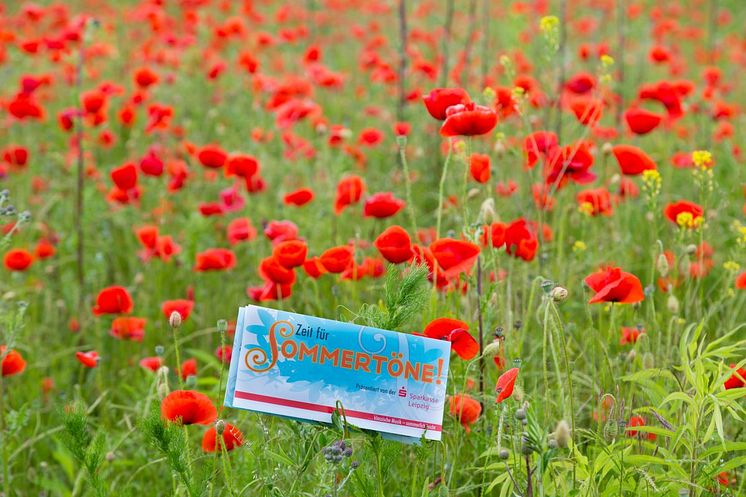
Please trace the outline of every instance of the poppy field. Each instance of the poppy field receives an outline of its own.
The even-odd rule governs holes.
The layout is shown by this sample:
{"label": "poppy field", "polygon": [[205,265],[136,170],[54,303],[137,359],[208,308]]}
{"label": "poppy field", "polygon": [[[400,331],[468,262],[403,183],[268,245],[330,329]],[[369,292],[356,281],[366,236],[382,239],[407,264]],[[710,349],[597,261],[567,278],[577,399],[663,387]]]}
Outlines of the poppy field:
{"label": "poppy field", "polygon": [[[746,5],[740,0],[192,0],[55,1],[4,0],[0,13],[0,496],[337,496],[372,497],[518,496],[523,497],[746,496],[746,32]],[[404,444],[356,426],[340,401],[326,424],[310,424],[224,406],[238,308],[249,304],[422,336],[451,343],[441,440]]]}

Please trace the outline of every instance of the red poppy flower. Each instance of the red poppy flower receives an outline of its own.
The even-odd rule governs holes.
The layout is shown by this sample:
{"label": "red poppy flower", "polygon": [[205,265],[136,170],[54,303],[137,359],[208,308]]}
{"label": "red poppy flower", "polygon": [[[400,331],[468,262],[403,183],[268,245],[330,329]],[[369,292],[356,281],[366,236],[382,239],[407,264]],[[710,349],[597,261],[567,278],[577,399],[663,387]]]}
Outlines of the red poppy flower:
{"label": "red poppy flower", "polygon": [[94,315],[128,313],[132,311],[134,305],[131,296],[125,288],[120,286],[111,286],[100,291],[96,300],[96,304],[92,310]]}
{"label": "red poppy flower", "polygon": [[363,180],[361,177],[353,175],[341,179],[337,186],[336,196],[334,206],[334,210],[335,214],[339,214],[348,206],[359,202],[365,189],[365,185]]}
{"label": "red poppy flower", "polygon": [[310,257],[312,258],[307,258],[303,265],[303,269],[310,278],[316,279],[323,275],[326,271],[320,261],[319,257]]}
{"label": "red poppy flower", "polygon": [[129,340],[139,342],[141,342],[144,336],[146,321],[146,319],[137,317],[128,317],[124,316],[115,318],[112,323],[110,332],[111,336],[121,340]]}
{"label": "red poppy flower", "polygon": [[205,433],[202,440],[202,448],[204,452],[211,453],[222,450],[223,446],[227,452],[243,444],[243,435],[238,428],[228,423],[225,423],[222,435],[223,442],[222,447],[218,447],[217,438],[217,432],[214,426],[209,428]]}
{"label": "red poppy flower", "polygon": [[440,134],[447,137],[460,136],[474,136],[483,135],[490,132],[497,125],[497,114],[493,109],[472,103],[460,104],[446,108],[446,118],[440,130]]}
{"label": "red poppy flower", "polygon": [[457,418],[467,433],[471,431],[470,426],[477,421],[481,413],[481,407],[480,403],[470,396],[466,394],[455,394],[449,398],[449,409],[450,415]]}
{"label": "red poppy flower", "polygon": [[44,239],[38,241],[34,250],[34,255],[39,259],[46,259],[51,257],[55,255],[56,251],[55,247],[52,243]]}
{"label": "red poppy flower", "polygon": [[11,249],[3,256],[3,263],[6,268],[11,271],[23,271],[29,268],[33,262],[34,258],[32,253],[24,249]]}
{"label": "red poppy flower", "polygon": [[673,223],[686,228],[693,228],[698,226],[702,222],[704,212],[702,207],[695,203],[684,200],[681,201],[670,203],[665,207],[664,212],[665,217]]}
{"label": "red poppy flower", "polygon": [[571,180],[579,184],[585,184],[591,182],[596,179],[596,175],[590,171],[594,161],[593,157],[589,151],[586,144],[572,145],[554,149],[549,160],[548,171],[545,181],[547,185],[557,184],[558,189]]}
{"label": "red poppy flower", "polygon": [[596,293],[589,301],[590,304],[602,302],[631,303],[636,303],[642,301],[644,297],[643,289],[639,279],[630,273],[625,272],[617,267],[606,267],[586,277],[584,281]]}
{"label": "red poppy flower", "polygon": [[163,314],[167,320],[170,318],[173,312],[178,312],[183,322],[186,321],[189,317],[194,307],[194,302],[191,300],[183,299],[167,300],[163,302],[161,308]]}
{"label": "red poppy flower", "polygon": [[10,145],[3,150],[2,154],[3,160],[13,167],[20,169],[27,165],[29,153],[26,147],[15,145]]}
{"label": "red poppy flower", "polygon": [[465,360],[469,360],[475,357],[479,351],[479,345],[468,331],[469,327],[467,323],[456,319],[448,318],[437,318],[429,323],[424,329],[423,334],[428,337],[436,339],[451,341],[451,348],[461,358]]}
{"label": "red poppy flower", "polygon": [[210,271],[227,270],[233,268],[236,264],[236,259],[235,255],[231,250],[219,248],[212,248],[199,253],[196,256],[195,271]]}
{"label": "red poppy flower", "polygon": [[263,302],[289,298],[292,293],[292,284],[278,284],[267,280],[263,286],[259,287],[253,287],[247,288],[247,295],[253,300],[257,302]]}
{"label": "red poppy flower", "polygon": [[648,170],[656,170],[656,163],[640,148],[629,145],[615,145],[612,150],[615,157],[623,174],[628,175],[639,175]]}
{"label": "red poppy flower", "polygon": [[253,177],[259,170],[259,162],[255,157],[244,154],[234,154],[229,157],[226,162],[226,176],[236,176],[248,179]]}
{"label": "red poppy flower", "polygon": [[22,373],[25,369],[27,364],[20,353],[12,349],[6,353],[7,347],[3,344],[0,348],[0,357],[2,357],[2,363],[1,365],[3,377],[10,376]]}
{"label": "red poppy flower", "polygon": [[649,440],[653,441],[658,437],[653,433],[643,433],[633,429],[632,428],[646,425],[645,419],[640,416],[631,416],[627,425],[626,430],[628,437],[637,437],[639,434]]}
{"label": "red poppy flower", "polygon": [[180,375],[182,380],[186,381],[188,377],[197,375],[197,363],[196,359],[192,358],[185,361],[181,364],[181,368]]}
{"label": "red poppy flower", "polygon": [[591,74],[586,72],[580,72],[569,78],[565,84],[565,88],[573,93],[581,95],[589,92],[596,87],[595,77]]}
{"label": "red poppy flower", "polygon": [[302,188],[289,193],[284,196],[283,200],[286,205],[292,205],[300,207],[310,202],[314,199],[314,194],[312,189],[306,188]]}
{"label": "red poppy flower", "polygon": [[[503,238],[507,253],[527,261],[533,260],[538,249],[538,240],[534,232],[530,230],[528,224],[523,218],[519,218],[505,227]],[[491,234],[493,246],[500,246],[500,225],[498,222],[497,225],[493,224],[491,228]]]}
{"label": "red poppy flower", "polygon": [[276,257],[272,256],[262,259],[259,265],[259,273],[261,277],[267,281],[283,285],[292,285],[296,280],[294,269],[283,266]]}
{"label": "red poppy flower", "polygon": [[153,356],[151,357],[146,357],[140,360],[139,364],[142,368],[150,370],[150,371],[155,372],[164,365],[163,359],[158,356]]}
{"label": "red poppy flower", "polygon": [[297,239],[298,235],[298,228],[292,221],[270,221],[266,226],[264,230],[265,236],[275,244],[279,243],[283,241]]}
{"label": "red poppy flower", "polygon": [[645,330],[640,327],[622,327],[621,332],[620,345],[635,344],[641,334],[645,333]]}
{"label": "red poppy flower", "polygon": [[366,128],[361,131],[358,139],[358,143],[362,145],[371,147],[376,145],[380,143],[383,139],[384,135],[380,130],[373,128]]}
{"label": "red poppy flower", "polygon": [[214,169],[218,169],[223,167],[228,157],[227,153],[218,146],[216,145],[207,145],[202,147],[197,154],[197,158],[204,167]]}
{"label": "red poppy flower", "polygon": [[423,98],[424,103],[431,116],[438,120],[442,121],[446,119],[446,112],[449,107],[456,105],[470,103],[471,99],[465,90],[461,88],[441,88],[432,90],[428,95]]}
{"label": "red poppy flower", "polygon": [[157,83],[159,79],[158,75],[151,69],[146,67],[143,67],[136,70],[134,74],[134,80],[137,86],[141,88],[145,89],[152,85]]}
{"label": "red poppy flower", "polygon": [[742,367],[737,369],[735,364],[731,364],[730,368],[734,370],[733,374],[726,380],[723,387],[727,390],[729,389],[742,388],[746,387],[746,368]]}
{"label": "red poppy flower", "polygon": [[491,175],[490,166],[490,155],[474,153],[470,157],[470,172],[473,179],[480,183],[485,183],[489,181]]}
{"label": "red poppy flower", "polygon": [[467,241],[444,238],[432,243],[429,247],[433,257],[447,278],[451,278],[463,272],[469,272],[476,261],[480,251],[479,246]]}
{"label": "red poppy flower", "polygon": [[746,271],[745,271],[741,273],[736,277],[735,286],[738,289],[746,289]]}
{"label": "red poppy flower", "polygon": [[406,203],[402,200],[395,197],[389,192],[382,192],[369,196],[364,203],[364,217],[374,217],[380,219],[390,217],[394,215],[404,208]]}
{"label": "red poppy flower", "polygon": [[86,368],[95,368],[98,364],[99,359],[99,354],[95,351],[84,352],[78,351],[75,355],[77,360]]}
{"label": "red poppy flower", "polygon": [[654,130],[662,121],[662,116],[653,112],[640,108],[631,108],[624,112],[624,118],[633,134],[644,135]]}
{"label": "red poppy flower", "polygon": [[273,256],[281,266],[290,269],[300,266],[305,262],[308,250],[306,243],[300,240],[288,240],[275,245],[273,252]]}
{"label": "red poppy flower", "polygon": [[497,397],[496,402],[500,403],[508,398],[513,394],[515,382],[519,372],[519,368],[512,368],[503,373],[498,379],[496,386]]}
{"label": "red poppy flower", "polygon": [[256,231],[249,218],[238,218],[233,220],[228,224],[227,231],[227,237],[229,242],[234,245],[242,241],[252,241],[256,236]]}
{"label": "red poppy flower", "polygon": [[374,241],[374,245],[388,262],[395,264],[410,261],[413,257],[411,241],[410,237],[406,231],[400,226],[394,225],[383,231]]}
{"label": "red poppy flower", "polygon": [[611,196],[608,190],[602,187],[602,188],[584,190],[578,193],[576,197],[578,204],[582,210],[588,209],[587,213],[593,216],[603,215],[605,216],[609,216],[613,213],[613,209],[611,200]]}
{"label": "red poppy flower", "polygon": [[537,131],[528,135],[524,140],[523,146],[526,156],[526,167],[531,168],[535,165],[540,157],[545,156],[554,151],[558,146],[558,138],[555,133],[547,131]]}
{"label": "red poppy flower", "polygon": [[232,354],[232,346],[228,345],[224,345],[218,347],[215,352],[216,357],[224,364],[228,364],[231,362]]}
{"label": "red poppy flower", "polygon": [[325,270],[331,273],[341,273],[347,269],[353,261],[353,248],[349,246],[337,246],[324,251],[321,255],[319,260]]}
{"label": "red poppy flower", "polygon": [[201,393],[190,390],[178,390],[172,392],[164,398],[161,404],[161,413],[164,418],[172,422],[177,422],[185,425],[196,424],[208,425],[216,420],[217,416],[217,410],[207,396]]}

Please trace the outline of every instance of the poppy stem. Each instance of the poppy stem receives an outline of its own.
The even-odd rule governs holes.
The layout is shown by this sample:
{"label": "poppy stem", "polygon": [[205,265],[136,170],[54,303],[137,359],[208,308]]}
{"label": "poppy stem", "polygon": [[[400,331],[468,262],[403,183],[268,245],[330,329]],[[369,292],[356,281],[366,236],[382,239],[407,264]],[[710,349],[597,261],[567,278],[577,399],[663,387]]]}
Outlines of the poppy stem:
{"label": "poppy stem", "polygon": [[174,350],[177,370],[176,373],[180,388],[183,389],[183,384],[181,364],[178,337],[179,326],[172,326],[171,329],[173,337],[174,343]]}
{"label": "poppy stem", "polygon": [[440,238],[442,216],[445,184],[449,165],[452,157],[452,151],[453,145],[449,137],[448,146],[448,151],[446,159],[443,166],[439,187],[438,206],[437,212],[436,235],[436,240]]}
{"label": "poppy stem", "polygon": [[406,157],[406,152],[407,136],[402,136],[397,139],[399,150],[399,155],[403,170],[407,205],[407,209],[412,225],[414,235],[416,236],[418,230],[414,208],[414,204],[412,200],[411,185],[411,181],[407,158]]}
{"label": "poppy stem", "polygon": [[484,386],[484,359],[483,355],[484,351],[483,336],[482,294],[482,276],[481,255],[477,257],[477,277],[478,317],[479,347],[478,368],[479,366],[479,380],[480,402],[483,412],[484,410],[484,397],[485,393]]}
{"label": "poppy stem", "polygon": [[408,33],[406,7],[406,0],[399,0],[398,16],[399,24],[400,45],[399,50],[399,74],[398,89],[397,118],[399,122],[404,122],[404,108],[406,101],[406,89],[407,51],[407,41]]}
{"label": "poppy stem", "polygon": [[[3,477],[3,483],[4,495],[9,496],[11,495],[10,484],[10,468],[8,455],[9,445],[8,436],[6,432],[5,409],[4,381],[1,371],[0,373],[0,437],[2,437],[2,455]],[[4,355],[0,353],[0,364],[4,358]]]}
{"label": "poppy stem", "polygon": [[476,20],[477,0],[471,0],[469,6],[469,21],[467,34],[463,54],[463,65],[461,69],[460,81],[463,88],[468,87],[469,78],[470,74],[471,56],[472,49],[476,24]]}
{"label": "poppy stem", "polygon": [[[571,432],[573,437],[575,434],[575,416],[573,388],[571,371],[569,365],[567,346],[567,342],[564,328],[556,304],[550,300],[548,305],[550,305],[555,319],[557,323],[557,329],[560,340],[563,355],[565,371],[568,385],[569,395],[569,409],[571,421]],[[576,480],[576,462],[573,456],[572,466],[573,476],[573,489],[575,488]]]}
{"label": "poppy stem", "polygon": [[557,87],[557,111],[556,134],[560,143],[562,143],[562,91],[565,83],[566,75],[565,77],[566,50],[567,43],[566,38],[567,31],[566,27],[567,23],[567,0],[560,0],[560,19],[559,28],[560,32],[559,49],[559,71]]}
{"label": "poppy stem", "polygon": [[488,55],[489,45],[489,27],[491,22],[490,13],[490,8],[491,0],[483,0],[482,5],[482,24],[481,63],[481,84],[483,88],[487,86],[487,77],[489,70],[489,59]]}
{"label": "poppy stem", "polygon": [[443,28],[444,31],[442,41],[443,39],[441,52],[443,60],[439,87],[445,87],[448,83],[449,62],[450,56],[450,45],[453,19],[454,5],[454,0],[446,0],[446,10]]}
{"label": "poppy stem", "polygon": [[618,77],[618,93],[619,101],[617,102],[616,123],[617,130],[620,131],[622,127],[623,113],[625,100],[624,99],[624,82],[625,78],[624,67],[625,42],[626,38],[626,0],[617,0],[617,19],[618,41],[618,52],[617,63],[619,68]]}
{"label": "poppy stem", "polygon": [[80,44],[79,55],[76,71],[76,89],[78,104],[76,139],[77,149],[77,174],[76,195],[75,212],[77,279],[79,290],[77,308],[78,319],[82,319],[83,313],[85,293],[84,284],[85,280],[84,257],[84,235],[83,224],[84,202],[84,152],[83,143],[84,139],[83,126],[83,114],[82,93],[83,71],[85,59],[85,37],[85,32]]}

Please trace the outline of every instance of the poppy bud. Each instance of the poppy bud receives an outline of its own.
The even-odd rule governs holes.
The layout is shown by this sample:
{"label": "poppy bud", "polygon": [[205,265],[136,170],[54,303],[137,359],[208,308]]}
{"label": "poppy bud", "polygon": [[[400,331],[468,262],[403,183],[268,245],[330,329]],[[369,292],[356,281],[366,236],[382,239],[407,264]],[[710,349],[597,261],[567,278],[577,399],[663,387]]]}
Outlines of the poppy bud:
{"label": "poppy bud", "polygon": [[482,204],[480,208],[480,214],[479,216],[482,222],[486,224],[491,224],[497,221],[497,215],[495,210],[495,206],[494,199],[488,197]]}
{"label": "poppy bud", "polygon": [[604,426],[603,432],[604,436],[607,440],[613,440],[618,436],[619,432],[619,426],[615,420],[609,420]]}
{"label": "poppy bud", "polygon": [[555,428],[554,437],[559,447],[564,448],[568,446],[571,439],[571,430],[569,424],[564,420],[560,420]]}
{"label": "poppy bud", "polygon": [[521,408],[520,408],[516,410],[515,415],[516,419],[521,420],[527,419],[526,418],[526,413],[525,409]]}
{"label": "poppy bud", "polygon": [[558,442],[554,439],[549,439],[548,442],[548,446],[550,449],[554,449],[558,448]]}
{"label": "poppy bud", "polygon": [[161,345],[157,345],[154,350],[157,356],[161,356],[164,354],[165,350],[165,348]]}
{"label": "poppy bud", "polygon": [[611,154],[613,150],[613,146],[609,143],[607,142],[602,145],[602,153],[605,155],[609,155]]}
{"label": "poppy bud", "polygon": [[499,452],[499,458],[502,460],[506,460],[508,459],[510,454],[508,450],[503,448]]}
{"label": "poppy bud", "polygon": [[499,157],[505,154],[506,150],[506,145],[502,142],[496,142],[493,148],[495,154]]}
{"label": "poppy bud", "polygon": [[696,253],[697,249],[697,246],[693,244],[690,244],[686,246],[685,250],[687,254],[692,254]]}
{"label": "poppy bud", "polygon": [[468,191],[467,196],[467,198],[470,200],[480,195],[480,190],[477,188],[472,188]]}
{"label": "poppy bud", "polygon": [[662,277],[666,277],[670,269],[667,257],[662,252],[658,257],[656,266],[658,271]]}
{"label": "poppy bud", "polygon": [[225,422],[222,420],[217,420],[215,424],[215,427],[217,435],[221,435],[224,433],[225,429]]}
{"label": "poppy bud", "polygon": [[643,354],[642,360],[643,368],[646,369],[651,369],[655,367],[655,359],[654,355],[650,352],[647,352]]}
{"label": "poppy bud", "polygon": [[159,383],[158,388],[157,386],[157,391],[159,399],[162,400],[170,393],[168,385],[164,382],[165,383]]}
{"label": "poppy bud", "polygon": [[170,316],[169,319],[169,323],[170,327],[175,329],[180,327],[182,323],[182,319],[181,314],[177,311],[173,311]]}
{"label": "poppy bud", "polygon": [[492,357],[496,356],[499,352],[500,348],[500,343],[497,339],[487,345],[483,350],[483,357]]}
{"label": "poppy bud", "polygon": [[139,285],[143,283],[145,279],[145,277],[143,273],[139,273],[139,272],[135,274],[134,281],[135,285]]}
{"label": "poppy bud", "polygon": [[190,389],[194,388],[196,385],[196,376],[194,375],[190,375],[186,377],[185,383],[185,387],[189,388]]}
{"label": "poppy bud", "polygon": [[673,314],[677,314],[679,311],[679,302],[677,298],[673,295],[668,296],[667,305],[667,309]]}
{"label": "poppy bud", "polygon": [[564,301],[567,297],[569,293],[567,289],[560,286],[556,286],[550,291],[549,295],[554,302],[558,303]]}
{"label": "poppy bud", "polygon": [[116,457],[115,453],[112,451],[111,451],[106,454],[106,458],[107,462],[113,462]]}
{"label": "poppy bud", "polygon": [[637,350],[633,349],[629,351],[626,358],[627,362],[633,362],[636,357],[636,351]]}

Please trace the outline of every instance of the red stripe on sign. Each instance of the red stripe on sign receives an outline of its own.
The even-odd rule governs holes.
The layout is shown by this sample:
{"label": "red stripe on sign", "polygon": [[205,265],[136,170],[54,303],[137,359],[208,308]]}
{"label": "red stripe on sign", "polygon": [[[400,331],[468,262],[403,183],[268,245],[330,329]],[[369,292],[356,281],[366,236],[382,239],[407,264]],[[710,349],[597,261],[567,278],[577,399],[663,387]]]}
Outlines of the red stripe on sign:
{"label": "red stripe on sign", "polygon": [[[247,400],[271,404],[300,409],[331,414],[336,408],[332,407],[288,399],[280,398],[240,391],[235,391],[235,397]],[[441,430],[441,425],[413,420],[388,416],[365,412],[345,409],[345,413],[347,417],[362,419],[389,424],[440,432]]]}

